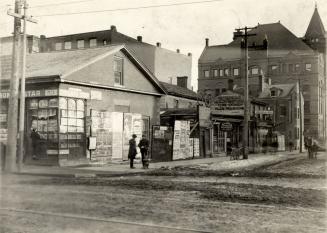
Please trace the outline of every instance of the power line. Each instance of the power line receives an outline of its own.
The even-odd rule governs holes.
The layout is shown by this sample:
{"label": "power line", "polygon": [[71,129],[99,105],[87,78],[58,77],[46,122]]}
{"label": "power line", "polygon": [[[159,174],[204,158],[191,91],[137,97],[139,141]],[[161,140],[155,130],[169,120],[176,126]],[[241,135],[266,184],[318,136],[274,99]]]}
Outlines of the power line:
{"label": "power line", "polygon": [[197,1],[181,3],[170,4],[156,5],[144,6],[138,7],[124,8],[110,9],[104,10],[86,11],[77,12],[69,13],[60,13],[52,14],[36,15],[33,17],[41,17],[58,16],[71,15],[88,14],[95,13],[108,12],[119,11],[136,10],[140,9],[157,8],[164,7],[177,6],[186,5],[201,4],[206,3],[224,1],[222,0],[208,0],[204,1]]}
{"label": "power line", "polygon": [[29,7],[30,9],[33,8],[38,8],[52,6],[64,5],[73,4],[87,2],[94,1],[92,0],[81,0],[77,1],[73,1],[65,2],[53,3],[49,4],[37,5]]}

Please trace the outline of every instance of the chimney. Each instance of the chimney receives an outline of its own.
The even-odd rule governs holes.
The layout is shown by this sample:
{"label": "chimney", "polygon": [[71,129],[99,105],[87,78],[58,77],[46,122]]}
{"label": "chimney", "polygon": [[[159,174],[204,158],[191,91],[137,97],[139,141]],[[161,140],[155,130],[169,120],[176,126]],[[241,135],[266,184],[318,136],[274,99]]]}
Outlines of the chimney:
{"label": "chimney", "polygon": [[178,49],[175,51],[178,53],[180,53],[180,50]]}
{"label": "chimney", "polygon": [[205,39],[206,43],[206,47],[210,46],[209,45],[209,38],[207,38]]}
{"label": "chimney", "polygon": [[183,76],[181,77],[177,77],[177,86],[185,88],[187,88],[187,83],[188,77],[187,76]]}
{"label": "chimney", "polygon": [[117,29],[115,25],[111,25],[111,31],[116,32],[117,32]]}
{"label": "chimney", "polygon": [[161,43],[159,41],[158,43],[157,41],[156,46],[160,48],[161,47]]}
{"label": "chimney", "polygon": [[46,36],[44,35],[40,35],[40,43],[39,41],[40,45],[40,52],[45,52],[47,50],[46,45]]}
{"label": "chimney", "polygon": [[190,58],[192,55],[192,53],[189,52],[188,55]]}
{"label": "chimney", "polygon": [[137,36],[137,41],[142,42],[142,36]]}

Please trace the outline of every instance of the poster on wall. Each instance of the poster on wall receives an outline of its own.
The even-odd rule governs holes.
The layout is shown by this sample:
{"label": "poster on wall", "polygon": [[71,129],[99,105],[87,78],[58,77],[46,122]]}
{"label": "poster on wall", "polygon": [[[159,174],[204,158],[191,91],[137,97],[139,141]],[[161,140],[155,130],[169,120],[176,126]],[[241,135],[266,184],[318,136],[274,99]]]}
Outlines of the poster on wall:
{"label": "poster on wall", "polygon": [[119,112],[113,112],[112,115],[112,134],[113,132],[112,139],[112,159],[116,159],[121,160],[123,159],[123,118],[123,113]]}
{"label": "poster on wall", "polygon": [[123,160],[128,160],[129,141],[131,139],[132,135],[132,129],[133,120],[132,113],[124,113],[123,118]]}
{"label": "poster on wall", "polygon": [[[136,141],[136,145],[138,145],[140,140],[141,140],[142,136],[142,115],[140,114],[133,114],[133,132],[131,132],[137,136]],[[138,153],[136,157],[137,158],[141,157],[140,150],[138,146],[137,148],[137,153]]]}
{"label": "poster on wall", "polygon": [[199,140],[199,138],[193,138],[193,151],[194,157],[199,157],[200,155]]}
{"label": "poster on wall", "polygon": [[188,121],[175,121],[174,135],[173,140],[173,160],[184,159],[188,158],[193,157],[193,154],[190,154],[190,137],[189,139],[190,133],[190,122]]}

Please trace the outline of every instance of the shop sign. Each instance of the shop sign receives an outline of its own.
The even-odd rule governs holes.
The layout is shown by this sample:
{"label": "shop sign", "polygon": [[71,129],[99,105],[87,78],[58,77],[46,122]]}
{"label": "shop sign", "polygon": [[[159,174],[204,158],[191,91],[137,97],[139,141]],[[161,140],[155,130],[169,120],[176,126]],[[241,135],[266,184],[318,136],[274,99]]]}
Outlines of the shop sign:
{"label": "shop sign", "polygon": [[74,98],[89,99],[90,98],[90,94],[86,92],[84,92],[78,89],[70,89],[68,90],[64,89],[60,89],[59,92],[59,96],[69,97]]}
{"label": "shop sign", "polygon": [[[56,89],[47,89],[45,90],[26,90],[25,95],[25,97],[29,98],[32,97],[41,97],[54,96],[58,96],[58,90]],[[6,92],[0,92],[0,99],[8,99],[10,96],[10,92],[8,91],[4,91]]]}
{"label": "shop sign", "polygon": [[235,115],[240,116],[244,115],[244,110],[242,109],[238,109],[240,110],[213,110],[212,113],[218,115],[233,115],[233,116]]}
{"label": "shop sign", "polygon": [[233,124],[229,122],[224,122],[220,123],[220,130],[223,131],[232,131],[233,129]]}

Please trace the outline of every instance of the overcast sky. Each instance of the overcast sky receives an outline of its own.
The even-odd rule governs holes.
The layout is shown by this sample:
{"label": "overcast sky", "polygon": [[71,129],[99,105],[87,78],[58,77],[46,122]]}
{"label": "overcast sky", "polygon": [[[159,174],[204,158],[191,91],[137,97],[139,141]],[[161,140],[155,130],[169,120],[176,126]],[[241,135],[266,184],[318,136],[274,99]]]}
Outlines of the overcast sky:
{"label": "overcast sky", "polygon": [[[38,19],[38,24],[28,24],[28,34],[53,36],[110,29],[110,25],[116,25],[118,31],[133,37],[143,35],[143,41],[153,44],[161,41],[162,47],[176,51],[178,47],[184,55],[191,51],[193,55],[193,70],[192,85],[197,89],[197,61],[204,47],[206,37],[210,39],[210,45],[229,43],[232,39],[232,34],[235,28],[242,26],[254,26],[258,24],[280,22],[298,37],[303,37],[314,10],[315,2],[317,3],[319,12],[326,30],[327,26],[327,0],[226,0],[187,5],[124,11],[115,11],[80,15],[37,17],[37,15],[42,15],[58,13],[125,8],[176,3],[206,1],[204,0],[93,0],[70,4],[42,7],[37,6],[55,3],[71,2],[76,0],[28,0],[30,8],[28,13]],[[6,15],[6,4],[14,5],[14,0],[0,0],[0,36],[9,36],[13,30],[13,22],[12,17]]]}

